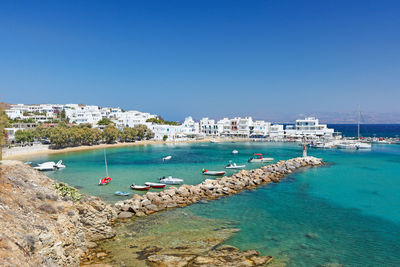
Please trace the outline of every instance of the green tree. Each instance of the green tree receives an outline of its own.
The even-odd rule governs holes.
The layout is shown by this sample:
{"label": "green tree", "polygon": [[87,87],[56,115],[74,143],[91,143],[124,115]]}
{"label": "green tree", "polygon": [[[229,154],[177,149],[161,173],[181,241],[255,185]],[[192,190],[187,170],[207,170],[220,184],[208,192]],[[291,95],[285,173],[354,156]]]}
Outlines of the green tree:
{"label": "green tree", "polygon": [[147,119],[146,122],[150,122],[155,124],[168,125],[181,125],[177,122],[173,121],[168,121],[164,120],[161,116],[157,116],[159,117]]}
{"label": "green tree", "polygon": [[93,144],[97,144],[102,138],[102,133],[100,129],[96,128],[95,128],[93,129],[92,130],[92,136]]}
{"label": "green tree", "polygon": [[54,127],[56,128],[51,128],[50,134],[49,138],[52,145],[53,146],[56,148],[60,148],[65,147],[68,143],[69,140],[68,131],[67,127],[65,127],[58,125],[60,126]]}
{"label": "green tree", "polygon": [[125,127],[123,131],[122,137],[125,142],[131,142],[136,140],[138,136],[138,134],[137,129],[128,127]]}
{"label": "green tree", "polygon": [[135,126],[134,125],[133,129],[138,132],[137,133],[138,138],[142,140],[143,139],[149,139],[153,137],[154,135],[154,134],[147,126],[143,124],[140,124]]}
{"label": "green tree", "polygon": [[15,133],[15,141],[18,143],[23,143],[21,144],[33,142],[34,140],[34,134],[32,130],[17,130]]}
{"label": "green tree", "polygon": [[37,127],[36,127],[33,132],[34,138],[38,140],[42,140],[50,137],[51,129],[52,128],[47,127],[43,127],[42,125]]}
{"label": "green tree", "polygon": [[102,135],[103,139],[109,144],[110,143],[114,143],[120,135],[120,131],[112,124],[108,124],[104,129]]}
{"label": "green tree", "polygon": [[109,125],[113,122],[109,119],[107,118],[102,118],[102,119],[98,121],[97,125]]}
{"label": "green tree", "polygon": [[163,141],[166,141],[168,138],[168,136],[166,135],[163,136]]}

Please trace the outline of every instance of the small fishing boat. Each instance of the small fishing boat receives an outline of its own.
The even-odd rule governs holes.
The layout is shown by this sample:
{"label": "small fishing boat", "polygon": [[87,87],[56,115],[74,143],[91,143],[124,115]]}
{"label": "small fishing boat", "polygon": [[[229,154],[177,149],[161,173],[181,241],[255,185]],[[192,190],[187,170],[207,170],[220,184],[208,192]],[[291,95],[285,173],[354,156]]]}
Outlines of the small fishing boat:
{"label": "small fishing boat", "polygon": [[99,185],[106,185],[110,183],[111,179],[110,177],[106,177],[99,180]]}
{"label": "small fishing boat", "polygon": [[144,184],[147,186],[151,186],[149,187],[154,188],[158,189],[161,188],[165,188],[166,184],[161,183],[157,183],[147,182]]}
{"label": "small fishing boat", "polygon": [[160,178],[160,183],[165,184],[174,184],[174,185],[183,183],[183,179],[178,178],[174,178],[171,176],[167,176],[169,177],[164,177]]}
{"label": "small fishing boat", "polygon": [[203,168],[202,173],[206,175],[217,176],[221,176],[225,174],[227,172],[223,171],[209,171],[206,169],[204,169]]}
{"label": "small fishing boat", "polygon": [[130,194],[131,193],[119,191],[116,191],[114,194],[118,196],[129,196]]}
{"label": "small fishing boat", "polygon": [[263,154],[259,153],[255,153],[253,157],[248,160],[248,162],[253,163],[257,163],[273,161],[275,159],[271,158],[265,158],[264,159]]}
{"label": "small fishing boat", "polygon": [[245,168],[246,165],[237,165],[236,163],[232,163],[230,162],[229,164],[224,167],[227,169],[240,169]]}
{"label": "small fishing boat", "polygon": [[238,150],[234,150],[233,149],[232,154],[238,154]]}
{"label": "small fishing boat", "polygon": [[173,157],[169,155],[170,156],[163,157],[162,160],[164,161],[169,160]]}
{"label": "small fishing boat", "polygon": [[[62,168],[65,168],[66,166],[62,164],[62,160],[61,160],[56,163],[54,162],[45,162],[40,164],[36,164],[38,165],[33,168],[40,171],[50,171]],[[29,165],[33,163],[31,162],[26,162],[25,164]]]}
{"label": "small fishing boat", "polygon": [[148,186],[143,186],[132,184],[130,187],[131,189],[141,191],[147,191],[152,187]]}
{"label": "small fishing boat", "polygon": [[110,183],[111,179],[109,176],[108,171],[108,167],[107,163],[106,152],[104,148],[104,157],[105,163],[106,177],[102,179],[99,180],[99,185],[106,185]]}
{"label": "small fishing boat", "polygon": [[32,167],[35,169],[41,171],[51,171],[56,169],[55,165],[57,164],[54,162],[45,162],[43,163],[36,165],[38,166]]}

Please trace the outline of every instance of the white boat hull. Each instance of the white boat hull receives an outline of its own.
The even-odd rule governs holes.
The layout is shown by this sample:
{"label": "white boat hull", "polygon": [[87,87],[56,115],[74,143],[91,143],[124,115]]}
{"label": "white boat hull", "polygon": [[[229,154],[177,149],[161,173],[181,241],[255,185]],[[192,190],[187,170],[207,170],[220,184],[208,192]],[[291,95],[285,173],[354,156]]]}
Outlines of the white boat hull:
{"label": "white boat hull", "polygon": [[160,179],[160,183],[165,184],[175,185],[183,183],[183,179],[168,177],[169,178]]}
{"label": "white boat hull", "polygon": [[227,172],[223,171],[207,171],[202,173],[205,175],[216,176],[220,176],[225,174]]}
{"label": "white boat hull", "polygon": [[232,166],[227,166],[224,168],[229,169],[240,169],[245,168],[246,165],[230,165]]}
{"label": "white boat hull", "polygon": [[250,159],[249,162],[252,163],[259,163],[266,162],[270,162],[274,160],[273,158],[263,158],[261,159]]}

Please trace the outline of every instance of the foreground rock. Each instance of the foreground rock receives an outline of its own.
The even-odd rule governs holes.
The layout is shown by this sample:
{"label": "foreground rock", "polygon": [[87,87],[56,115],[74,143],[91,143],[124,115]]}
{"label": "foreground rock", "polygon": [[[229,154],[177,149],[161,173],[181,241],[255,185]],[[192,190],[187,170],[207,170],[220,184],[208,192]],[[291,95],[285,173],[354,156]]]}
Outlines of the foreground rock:
{"label": "foreground rock", "polygon": [[254,250],[240,251],[235,247],[228,246],[224,246],[210,251],[206,254],[201,256],[193,255],[174,255],[156,254],[148,257],[147,260],[150,266],[163,266],[167,267],[180,266],[250,266],[265,266],[272,260],[272,256],[259,256],[258,252]]}
{"label": "foreground rock", "polygon": [[2,230],[0,236],[0,266],[79,266],[81,256],[87,251],[87,247],[93,247],[95,241],[113,237],[115,233],[111,227],[111,222],[116,215],[113,209],[99,199],[92,197],[73,202],[71,197],[60,197],[55,190],[53,181],[41,173],[18,161],[2,161],[0,168],[0,226]]}
{"label": "foreground rock", "polygon": [[[117,266],[264,266],[271,261],[273,257],[261,256],[255,250],[241,251],[234,247],[221,245],[239,231],[234,224],[230,222],[196,216],[184,209],[176,209],[166,213],[159,213],[152,216],[142,217],[122,223],[116,227],[117,233],[116,237],[99,243],[98,247],[91,252],[88,262],[82,266],[90,266],[101,263],[110,264]],[[109,255],[103,259],[98,256],[102,252]]]}
{"label": "foreground rock", "polygon": [[183,207],[197,202],[200,200],[211,200],[220,198],[220,197],[238,193],[244,190],[254,188],[271,182],[276,183],[280,182],[285,176],[300,168],[316,166],[323,164],[322,160],[314,157],[299,157],[280,162],[249,171],[243,170],[229,177],[225,177],[214,179],[207,179],[200,184],[196,185],[183,185],[178,188],[172,187],[159,193],[149,192],[143,196],[135,195],[130,199],[118,202],[114,205],[120,218],[128,218],[130,213],[139,217],[175,207]]}

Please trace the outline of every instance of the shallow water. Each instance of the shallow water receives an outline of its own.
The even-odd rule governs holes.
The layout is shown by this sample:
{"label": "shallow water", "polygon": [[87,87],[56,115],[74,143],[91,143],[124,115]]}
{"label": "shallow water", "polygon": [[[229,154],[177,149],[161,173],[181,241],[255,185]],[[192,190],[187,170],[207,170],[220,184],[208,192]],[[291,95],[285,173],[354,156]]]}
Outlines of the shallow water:
{"label": "shallow water", "polygon": [[[347,266],[400,266],[400,145],[374,145],[371,151],[310,150],[308,154],[323,158],[328,164],[323,167],[305,169],[291,175],[279,184],[270,184],[257,189],[204,204],[196,204],[179,210],[192,215],[234,224],[241,231],[225,242],[243,249],[255,249],[266,255],[273,255],[277,261],[292,266],[318,266],[329,263],[338,263]],[[63,159],[68,167],[64,170],[48,174],[52,177],[76,185],[82,186],[81,190],[90,194],[98,195],[110,201],[118,199],[112,195],[115,190],[126,190],[130,182],[141,183],[154,180],[163,175],[171,175],[184,178],[186,183],[195,184],[205,180],[200,170],[205,167],[211,170],[220,170],[232,158],[237,163],[245,163],[252,153],[257,152],[280,159],[287,159],[301,154],[301,149],[297,144],[251,143],[225,143],[221,144],[184,144],[118,148],[107,150],[110,174],[113,179],[109,186],[100,187],[96,186],[97,179],[104,176],[103,150],[55,155],[34,159],[39,161]],[[166,155],[174,156],[170,162],[162,163],[161,158]],[[233,149],[240,150],[238,155],[230,154]],[[255,168],[260,166],[246,163],[248,168]],[[186,240],[183,234],[180,239]]]}

